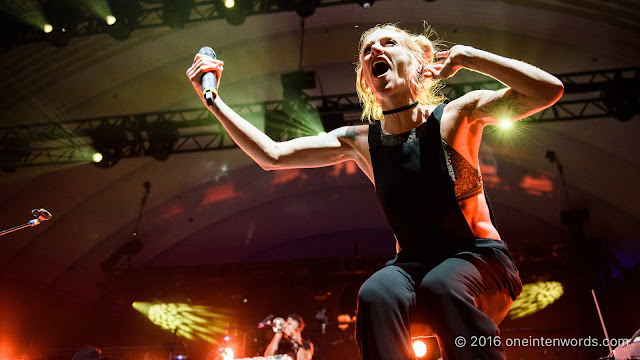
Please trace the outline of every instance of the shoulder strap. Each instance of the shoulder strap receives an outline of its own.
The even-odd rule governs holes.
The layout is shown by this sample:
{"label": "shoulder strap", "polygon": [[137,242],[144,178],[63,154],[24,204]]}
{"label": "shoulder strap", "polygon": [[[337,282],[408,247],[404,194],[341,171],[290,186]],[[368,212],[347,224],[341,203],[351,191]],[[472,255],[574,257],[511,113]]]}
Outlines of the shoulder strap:
{"label": "shoulder strap", "polygon": [[447,104],[439,104],[432,112],[433,115],[440,123],[443,112],[443,111],[446,105]]}

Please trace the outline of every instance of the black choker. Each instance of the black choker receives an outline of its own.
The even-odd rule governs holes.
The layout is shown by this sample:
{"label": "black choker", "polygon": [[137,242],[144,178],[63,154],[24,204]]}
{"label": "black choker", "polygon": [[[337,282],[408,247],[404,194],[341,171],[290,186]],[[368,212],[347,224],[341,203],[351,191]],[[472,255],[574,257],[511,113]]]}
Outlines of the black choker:
{"label": "black choker", "polygon": [[390,110],[382,111],[383,115],[387,115],[396,113],[401,112],[415,107],[420,103],[417,101],[413,102],[415,103],[398,108]]}

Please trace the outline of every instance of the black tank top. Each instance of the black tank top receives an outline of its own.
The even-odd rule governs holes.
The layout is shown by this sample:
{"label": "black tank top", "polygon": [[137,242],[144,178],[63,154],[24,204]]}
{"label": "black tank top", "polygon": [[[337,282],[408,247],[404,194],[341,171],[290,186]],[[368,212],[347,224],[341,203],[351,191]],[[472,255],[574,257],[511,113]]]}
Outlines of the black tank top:
{"label": "black tank top", "polygon": [[392,135],[382,134],[380,121],[370,125],[368,139],[377,196],[386,217],[402,250],[400,256],[407,260],[428,261],[439,261],[453,254],[473,246],[475,237],[468,225],[455,196],[454,183],[449,173],[440,134],[440,121],[445,105],[441,104],[434,109],[426,121],[411,131],[402,134]]}

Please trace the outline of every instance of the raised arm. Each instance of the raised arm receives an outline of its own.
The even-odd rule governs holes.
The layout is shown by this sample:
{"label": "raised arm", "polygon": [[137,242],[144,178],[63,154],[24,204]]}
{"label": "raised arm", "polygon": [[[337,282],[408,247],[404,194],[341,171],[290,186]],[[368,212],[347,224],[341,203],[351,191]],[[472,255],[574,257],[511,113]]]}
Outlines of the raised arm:
{"label": "raised arm", "polygon": [[264,357],[276,355],[276,352],[279,346],[279,344],[283,337],[283,334],[280,332],[276,332],[265,350]]}
{"label": "raised arm", "polygon": [[[302,137],[283,142],[276,142],[239,115],[223,102],[219,95],[209,109],[218,119],[239,147],[264,169],[269,170],[302,167],[316,167],[325,166],[348,160],[354,159],[356,155],[348,128],[341,128],[324,135]],[[197,54],[193,64],[187,71],[187,75],[204,104],[207,106],[202,96],[201,83],[202,75],[206,72],[211,71],[215,72],[219,81],[223,68],[222,61]]]}
{"label": "raised arm", "polygon": [[453,76],[459,69],[464,68],[482,73],[495,78],[509,87],[497,91],[487,90],[478,90],[470,92],[451,102],[454,107],[467,113],[468,121],[480,120],[485,124],[493,124],[505,120],[516,120],[526,117],[552,105],[562,97],[564,89],[562,82],[554,76],[532,65],[516,60],[507,58],[468,46],[456,45],[448,51],[437,53],[437,57],[445,58],[427,68],[427,74],[437,78],[447,78]]}

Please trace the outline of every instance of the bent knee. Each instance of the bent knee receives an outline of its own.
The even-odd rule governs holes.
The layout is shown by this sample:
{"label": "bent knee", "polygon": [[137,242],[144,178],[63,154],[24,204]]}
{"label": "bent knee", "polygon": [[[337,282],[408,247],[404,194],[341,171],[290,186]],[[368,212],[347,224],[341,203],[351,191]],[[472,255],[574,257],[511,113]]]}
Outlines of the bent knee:
{"label": "bent knee", "polygon": [[359,306],[394,305],[402,303],[411,303],[415,301],[415,294],[412,286],[407,283],[396,281],[389,281],[389,279],[371,277],[363,283],[358,293],[358,302]]}
{"label": "bent knee", "polygon": [[420,286],[420,295],[426,296],[430,298],[435,297],[439,298],[444,297],[449,297],[461,292],[464,291],[463,287],[458,283],[449,278],[439,277],[426,277],[422,282]]}

